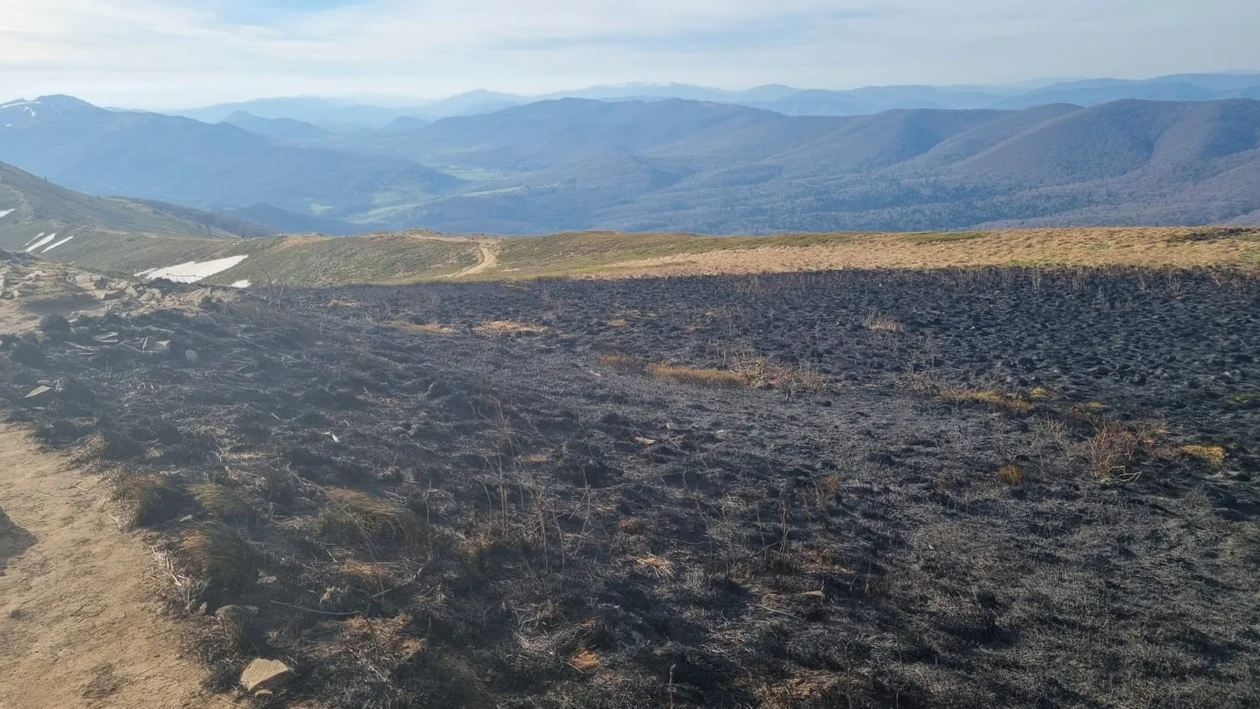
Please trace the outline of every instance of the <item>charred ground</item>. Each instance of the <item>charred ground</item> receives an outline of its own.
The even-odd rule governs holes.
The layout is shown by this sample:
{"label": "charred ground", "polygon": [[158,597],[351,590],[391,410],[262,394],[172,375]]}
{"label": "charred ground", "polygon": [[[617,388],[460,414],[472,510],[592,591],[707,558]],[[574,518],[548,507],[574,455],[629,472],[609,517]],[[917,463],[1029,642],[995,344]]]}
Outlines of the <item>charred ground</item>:
{"label": "charred ground", "polygon": [[319,707],[722,707],[1253,706],[1260,697],[1254,570],[1259,562],[1260,282],[1236,272],[1006,269],[349,288],[209,296],[196,308],[45,319],[41,332],[5,338],[0,383],[13,417],[111,478],[117,497],[170,561],[173,612],[186,614],[214,683],[227,690],[250,657],[280,657],[298,670],[298,681],[261,704],[309,700]]}

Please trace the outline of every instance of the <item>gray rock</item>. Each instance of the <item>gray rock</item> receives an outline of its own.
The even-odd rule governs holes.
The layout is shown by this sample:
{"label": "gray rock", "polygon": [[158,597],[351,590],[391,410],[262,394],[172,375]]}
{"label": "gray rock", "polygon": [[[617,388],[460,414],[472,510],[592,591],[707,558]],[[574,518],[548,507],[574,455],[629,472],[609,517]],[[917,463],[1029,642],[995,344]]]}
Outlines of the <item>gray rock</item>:
{"label": "gray rock", "polygon": [[293,670],[282,661],[257,658],[250,663],[242,673],[240,680],[241,686],[248,692],[252,693],[264,691],[271,692],[282,687],[294,678]]}

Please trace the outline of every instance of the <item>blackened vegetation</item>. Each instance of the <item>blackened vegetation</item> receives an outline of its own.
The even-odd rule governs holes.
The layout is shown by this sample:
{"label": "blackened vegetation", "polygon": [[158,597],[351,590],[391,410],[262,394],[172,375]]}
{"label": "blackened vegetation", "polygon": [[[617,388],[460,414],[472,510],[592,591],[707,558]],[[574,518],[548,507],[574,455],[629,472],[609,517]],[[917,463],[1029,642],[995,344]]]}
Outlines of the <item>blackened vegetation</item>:
{"label": "blackened vegetation", "polygon": [[[1260,698],[1255,570],[1260,559],[1256,475],[1260,470],[1260,283],[1236,273],[1006,271],[847,273],[617,282],[557,282],[266,292],[192,316],[174,311],[49,323],[42,335],[6,339],[1,385],[15,417],[110,475],[138,523],[166,533],[178,607],[193,616],[214,682],[227,689],[251,656],[283,658],[301,678],[272,702],[308,697],[336,707],[729,707],[1254,706]],[[628,361],[733,371],[752,362],[819,373],[826,384],[800,389],[752,378],[741,388],[654,377],[650,367],[609,366]],[[169,352],[136,346],[147,338],[170,342]],[[24,399],[41,382],[53,390]]]}

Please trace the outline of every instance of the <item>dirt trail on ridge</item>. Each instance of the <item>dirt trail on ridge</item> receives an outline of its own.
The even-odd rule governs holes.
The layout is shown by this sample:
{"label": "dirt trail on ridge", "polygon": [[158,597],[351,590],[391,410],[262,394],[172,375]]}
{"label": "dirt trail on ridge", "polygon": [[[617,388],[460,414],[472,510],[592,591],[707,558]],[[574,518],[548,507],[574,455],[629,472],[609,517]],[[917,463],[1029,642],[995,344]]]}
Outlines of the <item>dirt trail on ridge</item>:
{"label": "dirt trail on ridge", "polygon": [[[193,659],[181,657],[175,621],[161,614],[157,563],[138,537],[120,532],[107,504],[106,485],[68,465],[64,458],[41,451],[24,430],[11,425],[0,425],[0,570],[0,709],[107,708],[197,709],[212,706],[213,697],[201,689],[202,668]],[[30,326],[35,316],[22,312],[14,300],[0,301],[0,331],[16,332]],[[20,281],[28,295],[50,295],[67,287],[64,280],[44,276]],[[5,273],[12,283],[14,272]]]}

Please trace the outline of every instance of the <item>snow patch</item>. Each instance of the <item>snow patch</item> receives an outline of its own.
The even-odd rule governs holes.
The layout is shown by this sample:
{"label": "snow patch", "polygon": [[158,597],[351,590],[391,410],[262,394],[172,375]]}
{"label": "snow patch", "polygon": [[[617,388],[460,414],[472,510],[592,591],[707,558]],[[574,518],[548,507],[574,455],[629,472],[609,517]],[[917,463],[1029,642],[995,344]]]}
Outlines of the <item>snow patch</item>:
{"label": "snow patch", "polygon": [[45,236],[45,233],[41,232],[41,233],[34,237],[23,245],[22,249],[28,247],[32,244],[37,240]]}
{"label": "snow patch", "polygon": [[0,109],[13,107],[41,105],[39,101],[28,101],[19,99],[8,103],[0,104]]}
{"label": "snow patch", "polygon": [[15,209],[8,209],[6,210],[0,210],[0,218],[3,218],[7,216],[15,211]]}
{"label": "snow patch", "polygon": [[230,284],[230,287],[235,288],[243,289],[248,288],[252,285],[250,281],[246,279],[247,280],[239,280]]}
{"label": "snow patch", "polygon": [[53,233],[41,239],[40,239],[27,248],[25,252],[30,253],[46,245],[54,240],[57,233]]}
{"label": "snow patch", "polygon": [[146,277],[150,279],[162,278],[181,283],[194,283],[210,276],[234,267],[246,259],[248,255],[239,255],[203,262],[192,261],[163,268],[151,269],[135,274],[139,277]]}
{"label": "snow patch", "polygon": [[73,239],[75,235],[70,235],[52,244],[43,250],[41,253],[47,253]]}

